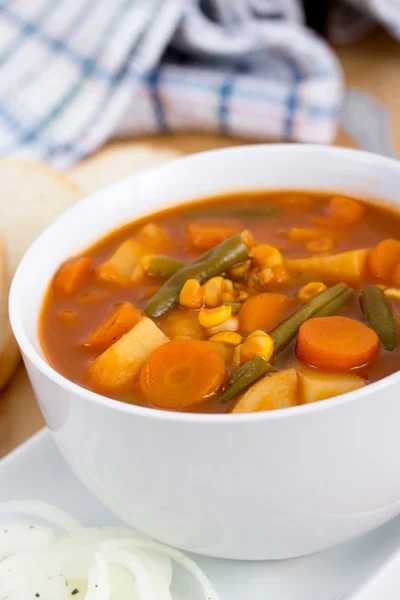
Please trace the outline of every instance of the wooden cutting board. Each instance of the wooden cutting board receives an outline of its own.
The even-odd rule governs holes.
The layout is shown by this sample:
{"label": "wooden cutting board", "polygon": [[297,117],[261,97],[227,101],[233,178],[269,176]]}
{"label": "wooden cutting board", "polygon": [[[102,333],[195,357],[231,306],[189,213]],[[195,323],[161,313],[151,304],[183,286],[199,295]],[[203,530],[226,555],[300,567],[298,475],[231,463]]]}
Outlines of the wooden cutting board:
{"label": "wooden cutting board", "polygon": [[[109,143],[96,154],[83,161],[70,171],[69,176],[88,193],[96,190],[113,181],[143,168],[180,156],[205,150],[235,145],[243,142],[216,135],[194,134],[155,136],[139,140],[126,140]],[[390,114],[392,121],[392,135],[394,145],[400,155],[400,109],[397,104],[400,93],[400,45],[381,30],[376,32],[352,46],[336,49],[343,66],[347,86],[360,88],[372,94],[384,103]],[[0,458],[6,454],[34,433],[44,424],[32,392],[24,369],[21,365],[9,386],[0,397]],[[354,143],[340,130],[334,145],[354,147]]]}

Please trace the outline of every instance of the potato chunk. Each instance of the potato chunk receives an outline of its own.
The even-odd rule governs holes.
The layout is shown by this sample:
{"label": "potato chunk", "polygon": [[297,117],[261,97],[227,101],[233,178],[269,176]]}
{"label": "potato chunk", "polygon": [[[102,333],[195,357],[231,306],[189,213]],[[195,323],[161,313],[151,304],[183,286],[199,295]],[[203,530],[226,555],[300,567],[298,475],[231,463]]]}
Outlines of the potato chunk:
{"label": "potato chunk", "polygon": [[126,286],[131,285],[135,267],[140,268],[140,258],[149,253],[148,248],[140,242],[134,239],[128,239],[118,246],[118,247],[109,259],[97,267],[95,270],[96,275],[101,279],[107,281],[113,281]]}
{"label": "potato chunk", "polygon": [[341,281],[352,283],[359,283],[365,271],[369,252],[369,249],[359,249],[331,255],[321,256],[314,256],[305,258],[291,259],[286,260],[285,264],[290,272],[303,273],[310,273],[317,275],[326,280]]}
{"label": "potato chunk", "polygon": [[95,359],[89,367],[89,377],[94,387],[100,391],[113,393],[127,389],[137,376],[144,363],[154,350],[170,341],[149,318],[144,317],[139,323]]}
{"label": "potato chunk", "polygon": [[351,373],[343,374],[322,372],[315,369],[305,367],[301,367],[298,372],[299,378],[300,396],[303,403],[309,403],[337,396],[354,390],[362,387],[366,385],[365,381],[357,375]]}
{"label": "potato chunk", "polygon": [[236,413],[256,412],[290,407],[298,404],[298,376],[297,372],[293,367],[270,375],[251,386],[235,403],[229,412]]}

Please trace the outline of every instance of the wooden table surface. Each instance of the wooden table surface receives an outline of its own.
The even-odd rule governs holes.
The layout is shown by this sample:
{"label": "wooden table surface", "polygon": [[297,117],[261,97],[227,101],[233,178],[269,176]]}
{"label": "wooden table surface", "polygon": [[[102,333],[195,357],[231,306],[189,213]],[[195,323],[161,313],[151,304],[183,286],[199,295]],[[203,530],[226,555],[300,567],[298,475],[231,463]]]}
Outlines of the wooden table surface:
{"label": "wooden table surface", "polygon": [[[121,177],[148,166],[185,154],[242,143],[225,137],[214,135],[191,134],[189,135],[177,135],[155,136],[139,140],[131,140],[110,143],[97,153],[71,170],[70,175],[87,192],[93,191]],[[391,132],[395,148],[400,152],[400,110],[397,105],[400,94],[400,45],[382,31],[377,31],[355,44],[337,50],[343,66],[347,86],[360,88],[372,94],[383,102],[389,111],[392,121]],[[8,387],[0,396],[0,458],[25,440],[43,426],[43,421],[22,364]],[[335,144],[341,146],[354,146],[353,142],[339,130]]]}

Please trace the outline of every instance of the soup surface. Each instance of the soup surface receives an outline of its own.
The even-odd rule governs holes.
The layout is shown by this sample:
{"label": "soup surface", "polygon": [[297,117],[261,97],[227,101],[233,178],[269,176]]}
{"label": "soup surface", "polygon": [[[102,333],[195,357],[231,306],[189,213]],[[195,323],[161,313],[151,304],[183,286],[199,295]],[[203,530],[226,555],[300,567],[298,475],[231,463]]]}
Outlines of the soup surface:
{"label": "soup surface", "polygon": [[82,386],[117,400],[154,408],[195,412],[250,412],[282,408],[329,398],[366,385],[399,370],[400,350],[397,341],[400,302],[400,214],[353,199],[330,194],[253,192],[217,197],[167,210],[130,224],[99,241],[95,246],[61,266],[48,288],[39,323],[40,342],[48,362],[62,375]]}

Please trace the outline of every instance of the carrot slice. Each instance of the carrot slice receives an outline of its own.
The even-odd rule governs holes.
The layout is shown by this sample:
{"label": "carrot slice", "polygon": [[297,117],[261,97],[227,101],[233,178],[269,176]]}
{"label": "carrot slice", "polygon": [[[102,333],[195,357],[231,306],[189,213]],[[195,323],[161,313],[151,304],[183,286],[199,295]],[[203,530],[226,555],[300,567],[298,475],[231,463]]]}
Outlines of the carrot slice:
{"label": "carrot slice", "polygon": [[340,227],[346,227],[357,224],[363,219],[365,211],[364,206],[355,200],[346,197],[338,196],[334,196],[329,200],[327,212],[329,217]]}
{"label": "carrot slice", "polygon": [[322,370],[333,371],[347,371],[370,363],[377,357],[379,346],[379,339],[375,332],[364,324],[356,320],[341,316],[331,316],[308,319],[299,329],[296,351],[296,356],[304,363]]}
{"label": "carrot slice", "polygon": [[76,257],[69,260],[61,266],[54,279],[54,287],[55,291],[63,295],[70,295],[76,293],[89,275],[93,267],[93,259],[90,257]]}
{"label": "carrot slice", "polygon": [[168,409],[176,409],[199,404],[222,387],[226,378],[225,363],[219,352],[212,348],[210,344],[197,340],[175,340],[162,347],[158,348],[147,360],[142,369],[140,377],[140,384],[143,395],[155,406]]}
{"label": "carrot slice", "polygon": [[400,241],[393,239],[387,239],[377,244],[377,246],[370,251],[368,263],[370,270],[375,277],[389,283],[394,275],[395,268],[400,261]]}
{"label": "carrot slice", "polygon": [[83,342],[83,346],[104,350],[110,346],[136,325],[142,317],[143,313],[129,302],[124,302]]}
{"label": "carrot slice", "polygon": [[264,293],[248,298],[244,303],[238,314],[239,322],[239,329],[244,333],[250,333],[256,330],[268,331],[275,327],[285,316],[293,304],[293,300],[288,296],[284,294],[270,293]]}
{"label": "carrot slice", "polygon": [[240,224],[238,223],[228,221],[228,222],[213,223],[195,222],[188,224],[185,229],[190,245],[194,248],[204,251],[208,250],[219,244],[226,239],[237,233],[241,230]]}

